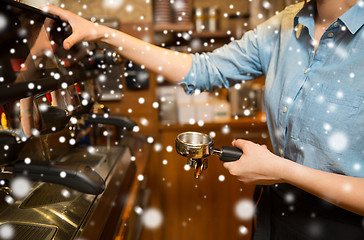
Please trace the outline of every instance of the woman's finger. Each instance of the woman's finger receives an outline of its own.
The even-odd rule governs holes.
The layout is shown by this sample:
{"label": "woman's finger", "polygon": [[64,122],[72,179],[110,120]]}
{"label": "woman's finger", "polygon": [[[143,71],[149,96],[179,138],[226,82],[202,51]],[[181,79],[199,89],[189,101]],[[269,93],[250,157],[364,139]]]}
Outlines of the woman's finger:
{"label": "woman's finger", "polygon": [[233,146],[239,148],[244,151],[244,150],[247,146],[247,145],[252,142],[246,140],[240,139],[238,139],[233,142]]}
{"label": "woman's finger", "polygon": [[63,41],[63,45],[64,49],[68,50],[75,44],[80,41],[78,36],[77,33],[74,33],[72,34],[67,38]]}
{"label": "woman's finger", "polygon": [[48,6],[41,7],[40,9],[45,12],[55,15],[59,16],[61,20],[68,22],[68,15],[69,15],[68,11],[62,9],[58,7],[50,5],[46,5]]}

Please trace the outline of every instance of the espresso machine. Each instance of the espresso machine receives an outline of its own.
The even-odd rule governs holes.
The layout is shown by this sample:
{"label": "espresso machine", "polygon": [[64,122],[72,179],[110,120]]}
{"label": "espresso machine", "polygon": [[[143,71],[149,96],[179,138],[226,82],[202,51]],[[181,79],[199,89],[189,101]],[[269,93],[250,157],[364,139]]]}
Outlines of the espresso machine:
{"label": "espresso machine", "polygon": [[[136,125],[134,121],[126,116],[112,116],[107,108],[98,103],[99,97],[95,80],[100,74],[100,70],[92,64],[93,53],[97,46],[92,43],[79,43],[66,52],[61,42],[71,33],[71,27],[57,17],[26,5],[9,0],[0,0],[0,13],[4,21],[0,29],[0,124],[0,228],[8,228],[12,239],[70,239],[95,237],[101,239],[111,239],[120,223],[120,219],[136,172],[135,162],[131,161],[133,154],[130,146],[135,141],[131,132]],[[85,130],[86,126],[92,129],[100,125],[114,126],[124,133],[120,135],[118,146],[111,145],[108,139],[105,145],[92,145],[92,141],[81,143],[79,133]],[[94,108],[100,108],[103,113],[94,113]],[[25,189],[21,194],[17,193],[20,188]],[[20,187],[14,183],[23,182]]]}

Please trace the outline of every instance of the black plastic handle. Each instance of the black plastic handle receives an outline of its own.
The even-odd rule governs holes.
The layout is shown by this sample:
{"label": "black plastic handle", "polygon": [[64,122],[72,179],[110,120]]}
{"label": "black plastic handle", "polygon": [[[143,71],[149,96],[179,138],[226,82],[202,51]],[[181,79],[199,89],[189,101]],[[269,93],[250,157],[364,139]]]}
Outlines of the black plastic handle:
{"label": "black plastic handle", "polygon": [[64,110],[53,106],[47,106],[47,107],[44,111],[40,111],[40,114],[43,120],[44,124],[44,125],[41,130],[41,134],[46,134],[63,130],[68,123],[70,119],[71,116],[67,114],[68,113]]}
{"label": "black plastic handle", "polygon": [[107,115],[106,118],[104,114],[89,114],[87,121],[92,124],[99,124],[112,125],[120,128],[125,129],[129,131],[132,131],[135,126],[137,126],[137,125],[130,117],[123,115],[124,116],[119,115],[117,116],[113,116]]}
{"label": "black plastic handle", "polygon": [[65,163],[52,164],[47,162],[31,162],[31,164],[27,164],[21,161],[18,161],[13,166],[13,172],[15,176],[22,176],[34,181],[50,182],[63,185],[72,188],[81,192],[96,195],[100,194],[104,191],[105,187],[105,182],[98,173],[93,170],[88,166],[82,165],[73,165]]}
{"label": "black plastic handle", "polygon": [[19,140],[21,138],[14,133],[7,131],[0,131],[0,166],[9,164],[14,161],[18,159],[17,158],[19,154],[22,150],[25,145],[25,142]]}
{"label": "black plastic handle", "polygon": [[221,151],[220,160],[226,162],[230,162],[234,161],[239,160],[243,152],[241,149],[235,147],[231,147],[223,146],[221,149]]}

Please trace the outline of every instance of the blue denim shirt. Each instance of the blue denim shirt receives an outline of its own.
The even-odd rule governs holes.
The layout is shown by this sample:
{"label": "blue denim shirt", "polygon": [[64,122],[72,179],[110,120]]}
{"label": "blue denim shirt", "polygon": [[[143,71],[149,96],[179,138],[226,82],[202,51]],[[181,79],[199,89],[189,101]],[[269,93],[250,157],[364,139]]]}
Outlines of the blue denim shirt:
{"label": "blue denim shirt", "polygon": [[265,101],[268,127],[275,153],[281,156],[309,167],[329,172],[359,177],[364,177],[364,16],[364,1],[360,0],[357,4],[332,23],[321,38],[316,55],[314,51],[314,25],[315,1],[311,1],[305,6],[301,3],[290,6],[280,13],[259,26],[253,31],[247,32],[242,39],[234,41],[210,53],[194,54],[192,67],[181,84],[189,94],[197,90],[210,91],[215,88],[228,87],[245,80],[250,80],[262,75],[266,75],[265,90]]}

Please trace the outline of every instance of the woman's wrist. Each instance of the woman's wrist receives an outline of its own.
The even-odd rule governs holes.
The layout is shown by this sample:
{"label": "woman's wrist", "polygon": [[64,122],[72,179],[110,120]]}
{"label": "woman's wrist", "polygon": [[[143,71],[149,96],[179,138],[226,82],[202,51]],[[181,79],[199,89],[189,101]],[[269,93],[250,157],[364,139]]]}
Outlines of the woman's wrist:
{"label": "woman's wrist", "polygon": [[106,27],[104,26],[100,26],[99,24],[98,29],[98,37],[100,42],[113,46],[112,39],[116,38],[118,31],[111,28]]}
{"label": "woman's wrist", "polygon": [[276,155],[273,156],[275,156],[273,160],[274,160],[274,164],[272,164],[272,176],[277,179],[277,183],[291,183],[291,175],[294,174],[296,167],[297,163],[293,162],[292,160],[286,159]]}
{"label": "woman's wrist", "polygon": [[281,158],[283,160],[281,166],[281,168],[279,172],[279,175],[282,181],[282,182],[291,184],[292,185],[296,185],[298,184],[297,180],[302,178],[306,171],[305,172],[306,167],[291,160],[287,159]]}

